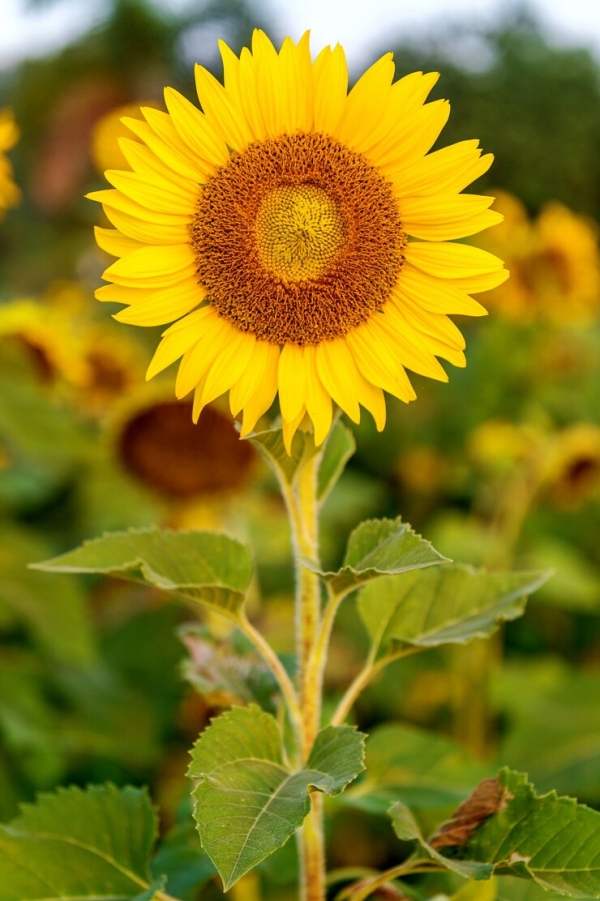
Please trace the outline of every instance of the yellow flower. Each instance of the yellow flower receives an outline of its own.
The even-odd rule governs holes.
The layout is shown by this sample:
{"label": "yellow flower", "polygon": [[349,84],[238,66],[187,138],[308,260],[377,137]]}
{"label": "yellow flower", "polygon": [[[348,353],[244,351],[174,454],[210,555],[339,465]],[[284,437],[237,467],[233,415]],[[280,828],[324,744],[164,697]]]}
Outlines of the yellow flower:
{"label": "yellow flower", "polygon": [[12,111],[3,108],[0,112],[0,218],[2,218],[5,212],[16,205],[20,198],[20,191],[14,182],[12,167],[5,153],[17,143],[19,136],[19,131],[15,123]]}
{"label": "yellow flower", "polygon": [[498,193],[496,208],[504,214],[505,220],[501,227],[485,238],[482,243],[488,250],[501,254],[511,268],[511,280],[489,295],[489,304],[507,317],[524,322],[543,320],[556,323],[589,322],[597,315],[600,298],[600,257],[598,251],[597,229],[592,221],[573,212],[559,202],[550,202],[543,207],[535,221],[530,221],[522,204],[511,195]]}
{"label": "yellow flower", "polygon": [[544,469],[545,482],[550,491],[551,498],[560,509],[576,509],[592,498],[597,497],[600,489],[600,427],[588,422],[576,422],[556,434],[548,449]]}
{"label": "yellow flower", "polygon": [[415,73],[393,83],[394,64],[389,53],[367,70],[348,95],[346,61],[341,47],[323,49],[313,64],[306,34],[297,45],[286,38],[279,53],[261,31],[238,59],[223,43],[224,87],[199,65],[195,77],[203,113],[173,89],[164,91],[168,113],[144,109],[144,121],[124,120],[140,141],[120,141],[132,171],[107,171],[106,178],[114,188],[89,195],[102,204],[115,229],[96,229],[99,246],[119,258],[103,275],[111,284],[98,289],[97,298],[128,305],[114,318],[144,327],[179,320],[166,331],[147,372],[150,378],[181,357],[175,392],[181,398],[194,391],[194,417],[206,404],[228,391],[233,416],[243,411],[242,435],[250,432],[278,395],[287,447],[306,413],[313,423],[316,443],[322,443],[332,423],[332,400],[356,422],[362,405],[371,412],[380,430],[385,422],[384,390],[406,402],[416,397],[405,368],[445,382],[448,377],[436,357],[464,367],[464,339],[447,314],[482,315],[486,310],[468,295],[495,287],[508,276],[500,260],[485,251],[453,242],[498,222],[502,217],[489,209],[493,198],[459,193],[490,167],[492,155],[482,156],[477,141],[465,141],[427,155],[449,117],[447,101],[424,103],[438,75]]}

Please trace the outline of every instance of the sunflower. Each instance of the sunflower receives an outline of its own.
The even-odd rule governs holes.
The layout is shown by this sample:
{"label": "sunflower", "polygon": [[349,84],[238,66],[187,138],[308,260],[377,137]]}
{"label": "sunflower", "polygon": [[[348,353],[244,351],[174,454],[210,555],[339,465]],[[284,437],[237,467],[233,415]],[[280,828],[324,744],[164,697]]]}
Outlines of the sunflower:
{"label": "sunflower", "polygon": [[242,434],[247,435],[278,396],[287,449],[305,416],[312,420],[317,445],[323,441],[332,423],[332,400],[356,423],[363,405],[381,430],[385,422],[385,391],[406,402],[416,398],[405,369],[446,382],[447,376],[437,357],[464,367],[464,339],[447,314],[483,315],[486,310],[468,295],[498,286],[508,276],[501,261],[485,250],[454,242],[499,222],[502,216],[490,209],[492,197],[459,193],[491,166],[492,155],[482,155],[477,141],[465,141],[428,154],[448,119],[449,105],[444,99],[424,104],[439,75],[415,73],[395,81],[392,54],[387,54],[367,70],[348,94],[347,67],[342,47],[325,48],[312,63],[307,34],[296,44],[287,37],[278,53],[263,32],[254,31],[251,51],[245,47],[239,58],[223,43],[224,85],[198,65],[195,78],[202,111],[171,88],[164,90],[168,113],[144,108],[144,121],[124,119],[136,139],[120,141],[131,170],[106,172],[111,188],[88,195],[101,203],[114,229],[96,229],[98,244],[119,259],[103,273],[109,284],[96,291],[98,299],[127,305],[114,318],[134,325],[151,326],[176,321],[164,333],[148,370],[149,378],[181,358],[175,389],[179,398],[194,392],[194,418],[212,400],[228,391],[233,416],[243,411]]}
{"label": "sunflower", "polygon": [[503,213],[505,220],[501,227],[482,240],[482,247],[503,255],[510,267],[512,276],[509,282],[490,294],[487,302],[503,316],[524,323],[540,321],[560,325],[567,323],[588,324],[597,318],[600,301],[600,255],[598,249],[598,228],[592,220],[576,213],[557,201],[548,202],[541,209],[535,220],[530,220],[524,207],[519,200],[504,192],[498,192],[496,207]]}
{"label": "sunflower", "polygon": [[5,154],[15,145],[19,137],[19,132],[12,113],[9,109],[1,109],[0,114],[0,219],[6,211],[17,204],[20,198],[20,192],[13,179],[12,167]]}

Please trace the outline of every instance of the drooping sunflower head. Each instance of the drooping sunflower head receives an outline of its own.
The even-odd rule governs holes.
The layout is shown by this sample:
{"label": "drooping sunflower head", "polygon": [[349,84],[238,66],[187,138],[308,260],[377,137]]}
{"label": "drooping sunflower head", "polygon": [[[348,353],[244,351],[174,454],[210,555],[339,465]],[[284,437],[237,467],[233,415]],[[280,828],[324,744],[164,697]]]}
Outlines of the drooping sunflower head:
{"label": "drooping sunflower head", "polygon": [[176,388],[178,398],[194,392],[194,417],[217,396],[228,392],[233,416],[243,411],[242,434],[248,434],[278,396],[287,448],[305,416],[313,422],[316,443],[323,442],[332,422],[332,401],[357,422],[361,405],[371,412],[380,430],[385,422],[384,390],[406,402],[416,397],[405,369],[441,380],[448,380],[437,356],[464,367],[464,340],[447,314],[481,315],[486,312],[470,295],[499,285],[508,276],[500,260],[485,251],[453,242],[497,223],[502,217],[489,209],[493,198],[460,192],[490,167],[492,156],[482,156],[477,141],[465,141],[429,154],[449,115],[447,101],[424,103],[438,75],[416,73],[395,81],[391,53],[372,65],[349,92],[344,50],[325,48],[313,63],[306,34],[297,44],[286,38],[279,53],[259,30],[238,58],[222,43],[224,84],[198,65],[195,78],[202,111],[171,88],[165,89],[166,112],[143,109],[144,121],[124,119],[134,137],[119,142],[131,171],[107,171],[111,189],[94,193],[115,229],[97,229],[98,244],[119,259],[103,275],[111,284],[98,289],[97,298],[126,305],[115,317],[122,322],[145,326],[174,322],[164,333],[148,372],[149,378],[180,359]]}
{"label": "drooping sunflower head", "polygon": [[5,153],[17,143],[19,136],[19,132],[12,113],[10,109],[0,109],[0,219],[4,217],[5,212],[16,205],[20,198],[20,192],[14,181],[12,167]]}

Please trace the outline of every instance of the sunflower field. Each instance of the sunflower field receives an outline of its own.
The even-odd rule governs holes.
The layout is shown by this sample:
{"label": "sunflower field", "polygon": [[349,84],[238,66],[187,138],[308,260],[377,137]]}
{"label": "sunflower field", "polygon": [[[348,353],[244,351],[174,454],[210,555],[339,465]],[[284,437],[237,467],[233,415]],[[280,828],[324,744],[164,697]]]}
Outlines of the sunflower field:
{"label": "sunflower field", "polygon": [[590,50],[554,42],[542,19],[518,7],[484,27],[457,19],[416,38],[381,27],[382,46],[366,47],[360,71],[349,67],[342,46],[318,47],[308,34],[285,36],[266,7],[239,0],[172,6],[148,0],[98,1],[95,25],[68,43],[0,67],[0,901],[351,901],[533,901],[600,898],[600,159],[600,63]]}

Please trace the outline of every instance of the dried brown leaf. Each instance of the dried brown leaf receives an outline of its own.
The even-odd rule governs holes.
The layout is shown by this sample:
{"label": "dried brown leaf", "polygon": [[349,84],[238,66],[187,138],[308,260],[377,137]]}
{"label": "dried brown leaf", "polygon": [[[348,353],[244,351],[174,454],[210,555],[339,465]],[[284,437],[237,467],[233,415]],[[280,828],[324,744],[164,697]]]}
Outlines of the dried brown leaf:
{"label": "dried brown leaf", "polygon": [[505,790],[497,778],[492,778],[481,781],[472,794],[456,811],[448,822],[443,825],[430,841],[431,847],[437,850],[448,847],[454,847],[464,845],[484,820],[503,808],[506,798]]}

